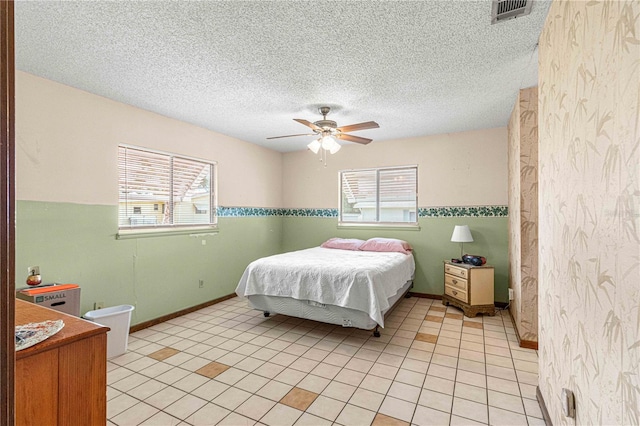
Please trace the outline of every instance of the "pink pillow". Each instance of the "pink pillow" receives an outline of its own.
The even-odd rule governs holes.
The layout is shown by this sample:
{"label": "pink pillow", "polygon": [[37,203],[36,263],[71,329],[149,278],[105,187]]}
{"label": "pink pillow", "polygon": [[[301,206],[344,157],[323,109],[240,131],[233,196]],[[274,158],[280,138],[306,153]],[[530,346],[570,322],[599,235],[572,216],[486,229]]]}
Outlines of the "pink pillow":
{"label": "pink pillow", "polygon": [[406,241],[401,240],[397,239],[385,238],[371,238],[364,243],[360,246],[359,250],[365,251],[384,252],[398,252],[406,254],[411,254],[412,248]]}
{"label": "pink pillow", "polygon": [[360,248],[365,242],[364,240],[356,239],[331,238],[322,244],[321,247],[326,248],[338,249],[349,250],[359,250]]}

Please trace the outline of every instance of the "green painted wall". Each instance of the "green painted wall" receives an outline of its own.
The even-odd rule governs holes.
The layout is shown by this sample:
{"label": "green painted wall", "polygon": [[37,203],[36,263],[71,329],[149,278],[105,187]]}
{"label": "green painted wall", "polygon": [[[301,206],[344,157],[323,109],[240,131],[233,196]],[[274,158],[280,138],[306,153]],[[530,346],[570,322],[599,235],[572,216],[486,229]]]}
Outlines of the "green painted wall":
{"label": "green painted wall", "polygon": [[[187,235],[162,236],[117,240],[117,206],[86,205],[66,203],[19,201],[16,207],[17,226],[16,241],[16,288],[23,288],[29,266],[40,265],[43,282],[76,283],[81,286],[81,314],[91,310],[95,301],[102,301],[107,306],[130,304],[137,306],[131,319],[134,325],[233,293],[243,271],[251,261],[268,255],[315,246],[332,237],[358,238],[365,239],[376,236],[400,238],[410,242],[415,249],[416,271],[414,292],[440,295],[443,291],[442,260],[459,256],[459,245],[449,241],[455,224],[469,224],[475,241],[464,246],[466,252],[485,256],[495,268],[495,296],[497,302],[508,302],[507,217],[420,218],[420,229],[337,228],[337,218],[291,217],[219,217],[219,232],[214,235],[191,236]],[[197,286],[200,279],[204,280],[204,289]]]}
{"label": "green painted wall", "polygon": [[442,260],[460,257],[460,244],[449,242],[455,225],[464,224],[469,225],[474,239],[474,243],[466,243],[464,247],[466,253],[485,256],[489,265],[495,266],[495,301],[508,303],[508,248],[507,217],[473,217],[453,218],[449,217],[423,218],[419,220],[420,229],[400,228],[377,229],[373,228],[337,228],[337,218],[288,217],[284,217],[282,251],[296,250],[319,245],[330,237],[354,238],[367,239],[373,237],[399,238],[407,241],[413,246],[416,263],[416,271],[413,291],[421,293],[440,295],[444,290]]}
{"label": "green painted wall", "polygon": [[[24,288],[28,266],[40,265],[43,282],[76,283],[81,286],[81,314],[92,310],[94,301],[102,301],[107,306],[130,304],[137,306],[132,317],[132,325],[142,322],[233,293],[245,267],[255,259],[281,252],[283,217],[244,217],[219,219],[219,234],[200,236],[178,235],[116,240],[118,206],[107,206],[25,201],[19,201],[16,206],[16,288]],[[204,279],[204,288],[200,289],[197,282]]]}

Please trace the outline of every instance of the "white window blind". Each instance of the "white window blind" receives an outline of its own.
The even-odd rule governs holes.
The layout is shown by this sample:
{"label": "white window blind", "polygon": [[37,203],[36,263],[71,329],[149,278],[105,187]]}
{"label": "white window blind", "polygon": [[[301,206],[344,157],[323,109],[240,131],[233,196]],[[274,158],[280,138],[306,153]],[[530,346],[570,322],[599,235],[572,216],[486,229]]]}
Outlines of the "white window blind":
{"label": "white window blind", "polygon": [[118,160],[119,178],[119,228],[148,227],[168,227],[198,225],[214,225],[216,221],[213,187],[213,181],[215,174],[215,164],[207,161],[187,158],[167,153],[158,152],[127,146],[119,146]]}
{"label": "white window blind", "polygon": [[340,171],[341,200],[340,209],[340,222],[347,223],[397,223],[416,224],[418,212],[417,201],[417,166]]}

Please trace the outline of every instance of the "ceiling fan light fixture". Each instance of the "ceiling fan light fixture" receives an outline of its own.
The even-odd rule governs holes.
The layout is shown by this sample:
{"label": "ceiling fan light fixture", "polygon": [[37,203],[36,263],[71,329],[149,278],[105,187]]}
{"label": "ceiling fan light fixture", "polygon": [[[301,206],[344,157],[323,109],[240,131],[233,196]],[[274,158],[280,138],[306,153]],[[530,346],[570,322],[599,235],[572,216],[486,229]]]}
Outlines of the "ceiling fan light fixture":
{"label": "ceiling fan light fixture", "polygon": [[331,150],[337,143],[333,137],[329,135],[328,135],[321,137],[321,144],[323,149],[327,150]]}
{"label": "ceiling fan light fixture", "polygon": [[334,142],[334,146],[330,148],[329,152],[331,153],[329,154],[334,154],[338,152],[341,148],[341,145],[336,142]]}
{"label": "ceiling fan light fixture", "polygon": [[316,155],[319,151],[322,145],[320,141],[320,139],[318,139],[311,142],[311,143],[307,145],[308,149],[312,151]]}
{"label": "ceiling fan light fixture", "polygon": [[307,145],[307,148],[315,154],[321,153],[321,161],[325,162],[326,167],[326,153],[335,154],[341,149],[341,145],[337,141],[337,139],[348,142],[352,142],[365,145],[371,142],[372,139],[352,135],[347,133],[348,132],[379,128],[379,125],[373,121],[365,122],[338,127],[337,123],[332,120],[327,120],[327,115],[332,108],[324,106],[318,110],[324,118],[313,123],[305,119],[300,119],[294,118],[294,121],[310,128],[314,133],[308,134],[298,134],[270,137],[266,139],[274,139],[303,136],[315,136],[319,139],[313,141]]}

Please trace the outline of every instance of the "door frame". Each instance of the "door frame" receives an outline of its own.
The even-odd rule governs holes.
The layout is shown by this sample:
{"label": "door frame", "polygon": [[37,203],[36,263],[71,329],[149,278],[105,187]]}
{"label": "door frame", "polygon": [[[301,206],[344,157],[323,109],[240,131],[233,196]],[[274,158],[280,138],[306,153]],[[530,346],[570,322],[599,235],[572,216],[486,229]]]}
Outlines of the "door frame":
{"label": "door frame", "polygon": [[0,134],[0,274],[0,426],[12,426],[15,422],[15,322],[15,77],[14,44],[14,0],[6,1],[2,0],[0,6]]}

